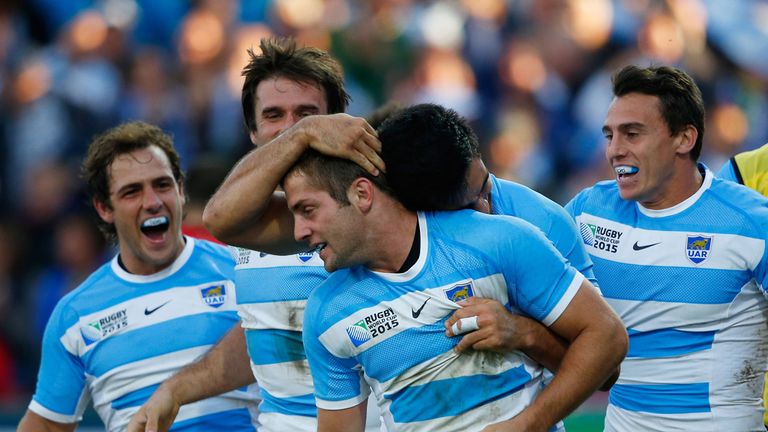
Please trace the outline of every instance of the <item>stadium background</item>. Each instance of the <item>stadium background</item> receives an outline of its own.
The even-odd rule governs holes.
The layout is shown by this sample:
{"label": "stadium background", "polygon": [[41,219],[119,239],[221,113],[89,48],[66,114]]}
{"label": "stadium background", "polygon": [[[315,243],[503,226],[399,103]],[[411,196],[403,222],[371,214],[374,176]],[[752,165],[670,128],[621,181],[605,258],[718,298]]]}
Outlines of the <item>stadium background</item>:
{"label": "stadium background", "polygon": [[[764,0],[361,0],[3,0],[0,11],[0,430],[12,430],[25,408],[34,387],[42,330],[56,301],[114,253],[97,233],[77,176],[78,165],[92,135],[125,120],[144,119],[172,133],[189,175],[188,229],[197,228],[202,205],[234,161],[250,148],[239,109],[240,71],[246,60],[245,50],[267,35],[293,35],[302,43],[328,49],[344,64],[347,88],[354,98],[348,113],[364,116],[389,100],[403,103],[436,102],[452,107],[469,119],[481,138],[485,160],[496,175],[519,181],[563,204],[582,188],[611,175],[603,159],[602,121],[610,99],[610,73],[623,64],[672,64],[687,70],[701,86],[708,111],[703,161],[715,170],[733,153],[759,146],[768,140],[768,1]],[[566,421],[572,431],[600,430],[607,396],[598,393]],[[90,412],[80,430],[99,430],[97,418]]]}

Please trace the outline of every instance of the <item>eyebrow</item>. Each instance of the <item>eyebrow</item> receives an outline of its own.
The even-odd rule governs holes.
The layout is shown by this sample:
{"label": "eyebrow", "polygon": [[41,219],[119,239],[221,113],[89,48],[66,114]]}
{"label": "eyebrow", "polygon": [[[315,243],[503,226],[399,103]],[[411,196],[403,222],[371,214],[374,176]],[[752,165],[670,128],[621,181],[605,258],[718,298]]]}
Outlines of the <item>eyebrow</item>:
{"label": "eyebrow", "polygon": [[[638,122],[632,122],[628,123],[624,123],[620,124],[615,128],[620,131],[625,131],[629,129],[636,128],[643,129],[645,128],[645,124]],[[608,125],[604,125],[602,128],[602,133],[609,132],[612,130]]]}
{"label": "eyebrow", "polygon": [[[318,111],[320,110],[319,105],[313,104],[302,104],[294,108],[294,110],[299,111],[311,110]],[[261,111],[262,113],[275,112],[287,111],[281,107],[277,106],[266,106]]]}

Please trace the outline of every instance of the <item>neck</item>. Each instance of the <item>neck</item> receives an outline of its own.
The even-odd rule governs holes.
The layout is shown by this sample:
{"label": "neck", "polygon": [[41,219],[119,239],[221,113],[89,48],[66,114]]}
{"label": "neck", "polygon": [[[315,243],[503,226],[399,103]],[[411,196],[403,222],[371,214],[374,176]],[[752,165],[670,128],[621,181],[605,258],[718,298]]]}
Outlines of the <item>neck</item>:
{"label": "neck", "polygon": [[[703,175],[699,170],[698,163],[693,161],[693,165],[687,165],[665,180],[665,184],[668,186],[665,193],[657,200],[640,203],[645,207],[654,210],[661,210],[670,208],[679,204],[692,196],[698,191],[702,184],[704,179]],[[692,163],[688,160],[688,164]]]}
{"label": "neck", "polygon": [[376,219],[376,230],[372,232],[369,244],[376,246],[376,252],[370,255],[374,258],[366,264],[367,268],[374,271],[390,273],[398,272],[406,261],[412,246],[417,223],[417,214],[407,210],[399,203],[389,207],[387,212],[381,217]]}

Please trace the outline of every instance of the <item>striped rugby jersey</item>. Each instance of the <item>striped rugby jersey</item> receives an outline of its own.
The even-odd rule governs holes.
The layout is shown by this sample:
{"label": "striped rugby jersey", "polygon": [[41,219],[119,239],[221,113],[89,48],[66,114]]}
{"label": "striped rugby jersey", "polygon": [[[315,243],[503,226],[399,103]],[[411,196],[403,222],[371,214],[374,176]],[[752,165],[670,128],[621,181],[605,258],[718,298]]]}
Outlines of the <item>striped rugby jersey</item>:
{"label": "striped rugby jersey", "polygon": [[517,218],[490,216],[473,211],[419,213],[421,251],[416,264],[405,273],[377,273],[359,266],[334,272],[326,282],[313,291],[308,301],[304,326],[304,344],[313,374],[318,407],[333,410],[356,406],[368,397],[369,385],[375,394],[387,428],[391,431],[477,431],[487,425],[511,418],[531,403],[541,389],[542,367],[520,353],[471,352],[456,354],[453,349],[459,339],[445,337],[444,321],[459,307],[456,302],[474,296],[496,299],[514,311],[527,314],[549,326],[557,319],[577,292],[584,277],[568,264],[539,230]]}
{"label": "striped rugby jersey", "polygon": [[311,252],[285,256],[278,256],[241,248],[231,248],[236,259],[235,276],[237,288],[238,311],[244,329],[252,370],[260,389],[262,401],[259,407],[259,417],[260,431],[264,432],[292,430],[297,431],[315,431],[317,414],[314,400],[312,382],[304,351],[301,333],[304,319],[304,308],[310,292],[327,278],[328,274],[324,269],[322,260]]}
{"label": "striped rugby jersey", "polygon": [[768,235],[768,201],[747,188],[715,178],[704,166],[699,166],[705,176],[702,186],[692,197],[667,210],[649,210],[634,202],[622,200],[615,181],[601,182],[577,195],[565,208],[574,215],[594,264],[594,270],[604,297],[621,317],[629,333],[629,352],[621,367],[621,376],[610,392],[606,431],[684,431],[763,430],[761,398],[768,346],[766,286],[766,239]]}
{"label": "striped rugby jersey", "polygon": [[573,220],[565,209],[558,204],[539,193],[521,184],[498,178],[491,174],[492,190],[491,194],[492,204],[492,214],[499,215],[515,216],[521,218],[539,228],[548,239],[552,241],[556,249],[581,273],[594,285],[598,285],[592,268],[593,264],[582,242],[577,228]]}
{"label": "striped rugby jersey", "polygon": [[[29,409],[45,418],[58,422],[71,423],[80,421],[90,400],[109,431],[124,430],[131,417],[165,379],[203,354],[238,322],[233,280],[233,262],[226,248],[207,241],[185,237],[186,244],[181,254],[169,268],[152,275],[133,275],[121,268],[116,257],[96,271],[76,289],[59,301],[46,328],[37,387]],[[256,406],[256,392],[246,388],[181,407],[171,431],[208,431],[212,430],[255,431],[252,409]]]}

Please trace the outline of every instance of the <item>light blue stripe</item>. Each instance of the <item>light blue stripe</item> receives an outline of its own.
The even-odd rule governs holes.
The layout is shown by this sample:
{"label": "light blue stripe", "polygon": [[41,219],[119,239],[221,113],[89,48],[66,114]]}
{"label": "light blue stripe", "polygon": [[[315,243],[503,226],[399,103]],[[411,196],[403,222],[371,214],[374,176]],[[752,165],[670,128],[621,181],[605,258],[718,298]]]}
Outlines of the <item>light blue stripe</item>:
{"label": "light blue stripe", "polygon": [[191,315],[171,320],[110,337],[98,343],[96,347],[83,356],[83,360],[89,373],[97,377],[117,367],[130,363],[194,347],[214,344],[239,320],[235,311],[223,311]]}
{"label": "light blue stripe", "polygon": [[531,377],[522,365],[497,375],[476,375],[435,381],[419,386],[410,386],[392,395],[385,395],[385,398],[393,400],[390,409],[396,423],[408,423],[458,415],[483,405],[513,394],[530,381]]}
{"label": "light blue stripe", "polygon": [[272,395],[262,388],[260,389],[263,400],[259,407],[259,411],[263,413],[278,413],[288,415],[295,415],[309,417],[317,417],[317,409],[315,403],[315,398],[313,393],[298,396],[283,398],[279,398]]}
{"label": "light blue stripe", "polygon": [[248,353],[252,362],[256,365],[266,365],[301,360],[305,360],[306,358],[301,332],[294,331],[270,329],[264,330],[252,330],[250,329],[245,331]]}
{"label": "light blue stripe", "polygon": [[[623,300],[644,301],[657,301],[696,304],[727,304],[732,302],[752,276],[749,272],[740,270],[725,270],[701,268],[651,266],[620,263],[593,256],[595,274],[599,282],[604,297]],[[719,289],[704,289],[715,285]]]}
{"label": "light blue stripe", "polygon": [[230,410],[202,416],[174,423],[170,430],[172,432],[205,432],[216,431],[257,432],[252,423],[251,416],[247,408],[241,408],[240,409]]}
{"label": "light blue stripe", "polygon": [[714,338],[715,331],[697,332],[689,332],[672,329],[664,329],[647,332],[640,332],[632,329],[628,329],[629,341],[629,348],[627,357],[651,358],[670,357],[682,355],[711,349]]}
{"label": "light blue stripe", "polygon": [[117,410],[125,408],[141,406],[154,392],[158,388],[160,384],[158,383],[126,394],[119,398],[112,401],[111,405],[113,409]]}
{"label": "light blue stripe", "polygon": [[237,304],[261,303],[278,301],[301,300],[306,300],[313,289],[326,280],[329,275],[322,266],[308,266],[274,267],[259,269],[239,269],[235,271],[235,281],[237,289]]}
{"label": "light blue stripe", "polygon": [[710,413],[709,392],[709,383],[693,383],[688,384],[639,385],[630,385],[616,384],[610,389],[609,403],[625,410],[636,412],[644,412],[660,414]]}
{"label": "light blue stripe", "polygon": [[[414,366],[431,359],[440,354],[451,350],[460,341],[459,337],[450,338],[446,337],[444,323],[447,317],[434,324],[410,329],[377,344],[358,355],[360,364],[366,365],[366,374],[381,382],[387,381],[399,375]],[[397,352],[400,361],[394,364],[390,362],[392,352]]]}

